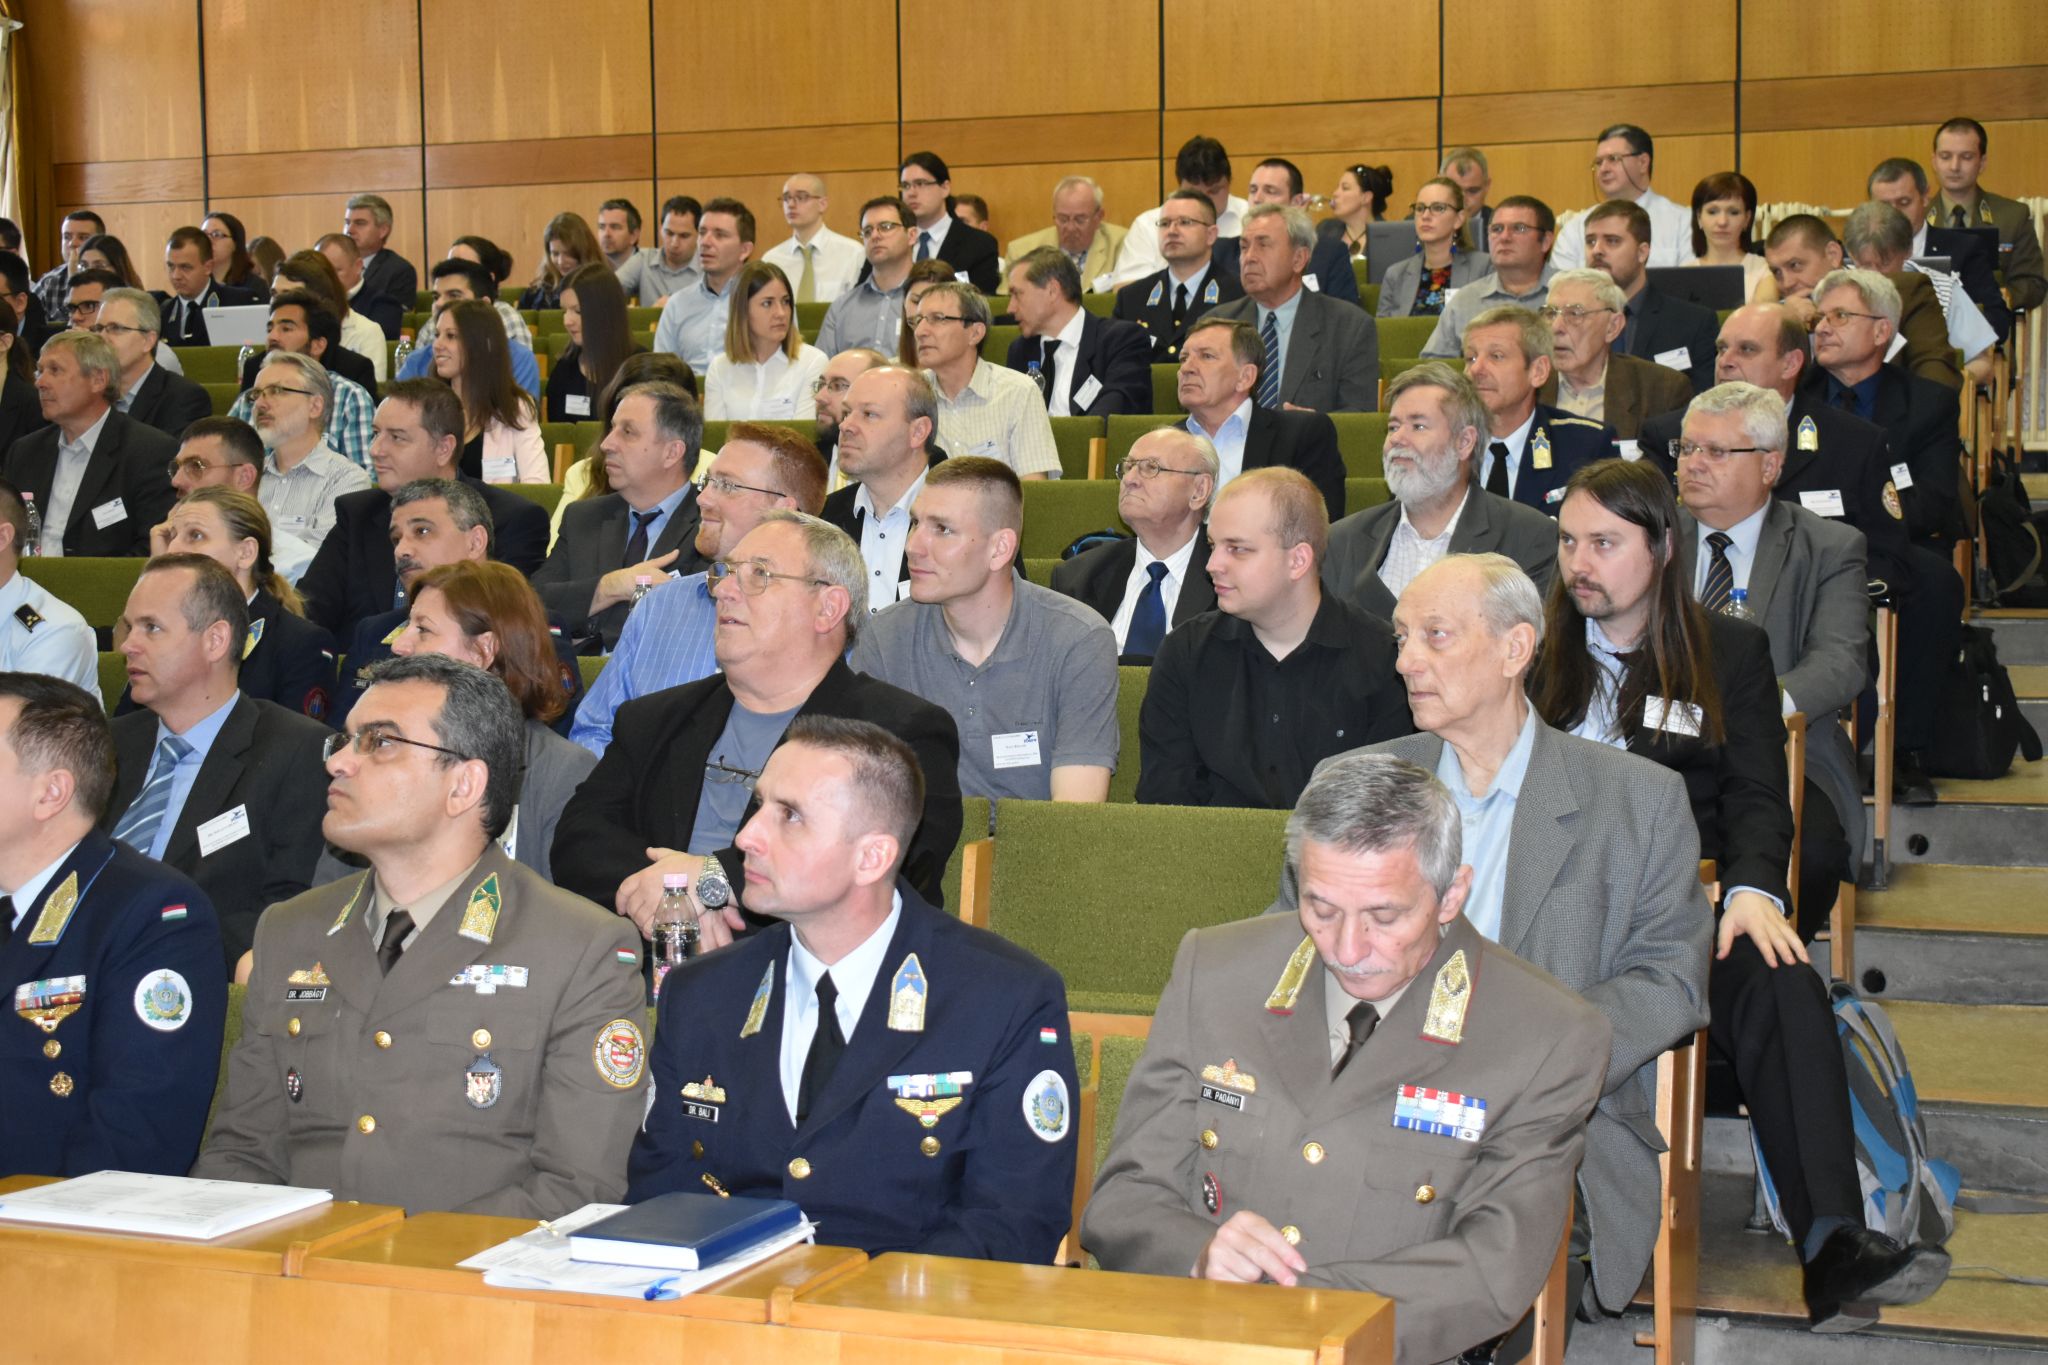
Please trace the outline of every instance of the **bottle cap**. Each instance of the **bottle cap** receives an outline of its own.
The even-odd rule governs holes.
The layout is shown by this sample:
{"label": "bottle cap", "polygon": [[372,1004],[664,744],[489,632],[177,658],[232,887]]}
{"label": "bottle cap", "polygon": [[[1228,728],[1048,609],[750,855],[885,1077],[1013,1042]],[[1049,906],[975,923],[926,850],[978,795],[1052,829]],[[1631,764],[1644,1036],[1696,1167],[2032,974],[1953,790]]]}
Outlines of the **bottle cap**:
{"label": "bottle cap", "polygon": [[654,581],[653,575],[636,575],[635,580],[636,585],[651,585]]}
{"label": "bottle cap", "polygon": [[679,873],[669,873],[663,875],[663,883],[665,891],[680,891],[687,888],[689,880],[687,874]]}

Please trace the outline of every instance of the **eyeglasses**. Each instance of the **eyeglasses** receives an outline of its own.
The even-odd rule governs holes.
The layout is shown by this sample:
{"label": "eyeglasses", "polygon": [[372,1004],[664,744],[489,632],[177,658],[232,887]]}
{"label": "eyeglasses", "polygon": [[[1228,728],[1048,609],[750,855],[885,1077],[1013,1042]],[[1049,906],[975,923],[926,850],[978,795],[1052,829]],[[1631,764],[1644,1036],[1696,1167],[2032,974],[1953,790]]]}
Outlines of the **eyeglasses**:
{"label": "eyeglasses", "polygon": [[1447,215],[1457,213],[1457,207],[1449,203],[1426,203],[1418,201],[1409,205],[1411,214],[1416,217],[1420,217],[1441,214]]}
{"label": "eyeglasses", "polygon": [[785,205],[800,205],[808,203],[820,197],[806,192],[785,192],[780,197],[780,202]]}
{"label": "eyeglasses", "polygon": [[1520,223],[1506,223],[1496,221],[1488,227],[1488,236],[1494,238],[1517,237],[1540,234],[1541,229],[1533,225]]}
{"label": "eyeglasses", "polygon": [[205,230],[205,235],[209,238],[216,241],[227,240],[231,239],[232,234],[223,228],[219,230]]}
{"label": "eyeglasses", "polygon": [[1703,458],[1712,463],[1719,463],[1733,455],[1766,452],[1768,448],[1755,446],[1726,448],[1673,439],[1667,448],[1674,459]]}
{"label": "eyeglasses", "polygon": [[742,786],[752,792],[760,775],[759,771],[730,766],[723,762],[722,757],[707,762],[705,766],[705,781],[716,784]]}
{"label": "eyeglasses", "polygon": [[1561,316],[1568,317],[1575,322],[1584,321],[1590,314],[1602,312],[1615,312],[1616,310],[1602,306],[1589,307],[1574,304],[1565,306],[1545,305],[1537,310],[1539,316],[1545,320],[1554,322]]}
{"label": "eyeglasses", "polygon": [[731,577],[736,577],[744,594],[750,597],[759,597],[776,579],[787,580],[820,587],[833,586],[829,580],[802,575],[776,572],[757,560],[738,564],[723,559],[713,561],[707,572],[708,583],[714,587]]}
{"label": "eyeglasses", "polygon": [[1056,225],[1060,227],[1075,228],[1085,227],[1095,221],[1095,213],[1078,215],[1068,214],[1055,214],[1054,220]]}
{"label": "eyeglasses", "polygon": [[196,456],[172,459],[168,467],[169,474],[173,477],[183,473],[195,478],[201,477],[210,469],[232,467],[232,461],[210,462]]}
{"label": "eyeglasses", "polygon": [[1181,217],[1167,218],[1163,217],[1158,220],[1158,226],[1162,229],[1182,229],[1197,230],[1211,225],[1209,221],[1190,217]]}
{"label": "eyeglasses", "polygon": [[247,392],[254,402],[289,394],[311,396],[311,391],[279,385],[254,386]]}
{"label": "eyeglasses", "polygon": [[940,182],[931,179],[917,180],[903,179],[899,183],[900,190],[907,193],[914,190],[936,188]]}
{"label": "eyeglasses", "polygon": [[823,378],[813,381],[811,388],[812,393],[827,392],[838,394],[850,392],[851,380],[843,377],[834,378]]}
{"label": "eyeglasses", "polygon": [[1113,467],[1114,476],[1120,480],[1133,471],[1147,482],[1167,473],[1193,477],[1203,475],[1208,471],[1166,467],[1156,460],[1147,458],[1135,459],[1126,458]]}
{"label": "eyeglasses", "polygon": [[904,320],[913,330],[927,322],[935,324],[952,323],[963,323],[968,320],[962,315],[949,314],[933,312],[923,312],[908,317]]}
{"label": "eyeglasses", "polygon": [[721,475],[712,474],[704,480],[703,487],[714,490],[725,496],[732,496],[741,491],[757,493],[770,497],[778,498],[787,496],[778,490],[746,485]]}
{"label": "eyeglasses", "polygon": [[145,333],[148,329],[115,323],[98,323],[86,329],[95,335],[120,334],[128,333],[137,334]]}
{"label": "eyeglasses", "polygon": [[1818,317],[1837,327],[1842,326],[1851,318],[1860,318],[1874,321],[1883,319],[1878,315],[1837,308],[1819,311]]}
{"label": "eyeglasses", "polygon": [[904,230],[903,225],[896,222],[879,222],[872,225],[864,225],[859,230],[859,236],[864,240]]}
{"label": "eyeglasses", "polygon": [[65,306],[68,314],[72,317],[90,316],[96,314],[101,306],[101,301],[96,299],[91,301],[67,302]]}
{"label": "eyeglasses", "polygon": [[346,747],[362,758],[378,759],[393,752],[391,746],[404,745],[428,750],[450,756],[462,761],[469,761],[467,756],[448,748],[410,739],[383,729],[366,728],[352,733],[333,733],[324,737],[322,748],[322,763],[329,762]]}
{"label": "eyeglasses", "polygon": [[1617,166],[1627,160],[1640,155],[1648,155],[1645,153],[1624,153],[1620,154],[1607,154],[1595,155],[1590,164],[1590,168],[1596,171],[1605,166]]}

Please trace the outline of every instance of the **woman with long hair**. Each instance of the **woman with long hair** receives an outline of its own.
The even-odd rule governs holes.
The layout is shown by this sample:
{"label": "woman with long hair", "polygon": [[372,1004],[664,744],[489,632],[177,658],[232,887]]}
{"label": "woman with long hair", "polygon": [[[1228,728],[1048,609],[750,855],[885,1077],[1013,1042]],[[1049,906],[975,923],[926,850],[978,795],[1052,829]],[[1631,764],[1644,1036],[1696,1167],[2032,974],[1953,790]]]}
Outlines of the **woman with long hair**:
{"label": "woman with long hair", "polygon": [[211,272],[218,285],[248,291],[258,303],[266,301],[269,293],[268,276],[259,271],[248,248],[245,228],[237,216],[217,210],[208,214],[200,225],[211,244]]}
{"label": "woman with long hair", "polygon": [[571,343],[550,370],[545,392],[548,422],[589,421],[595,417],[595,396],[605,388],[628,356],[645,348],[634,341],[628,323],[626,298],[613,272],[602,261],[579,267],[563,281],[560,293],[564,329]]}
{"label": "woman with long hair", "polygon": [[263,281],[267,293],[277,270],[288,254],[276,240],[266,235],[259,235],[249,240],[247,249],[257,276]]}
{"label": "woman with long hair", "polygon": [[1416,253],[1390,264],[1382,277],[1376,316],[1439,316],[1451,292],[1491,272],[1491,256],[1472,250],[1466,224],[1463,191],[1456,181],[1440,175],[1422,183],[1410,208],[1417,236]]}
{"label": "woman with long hair", "polygon": [[1364,259],[1367,254],[1368,227],[1371,222],[1384,221],[1389,200],[1393,192],[1393,176],[1389,166],[1368,166],[1361,163],[1342,170],[1330,200],[1333,216],[1317,226],[1321,236],[1339,238],[1352,260]]}
{"label": "woman with long hair", "polygon": [[433,343],[433,372],[452,387],[462,402],[466,419],[465,443],[460,465],[463,473],[493,483],[548,482],[550,471],[540,431],[538,407],[513,379],[505,330],[491,301],[462,300],[444,309],[438,316]]}
{"label": "woman with long hair", "polygon": [[605,258],[587,221],[574,212],[562,212],[550,220],[544,233],[542,259],[533,281],[518,300],[520,310],[550,310],[560,308],[559,292],[565,279],[583,264],[604,264]]}
{"label": "woman with long hair", "polygon": [[[608,432],[618,396],[638,384],[652,382],[674,383],[695,397],[699,391],[695,375],[680,357],[663,352],[640,351],[628,356],[595,400],[594,419]],[[594,442],[589,449],[569,466],[563,481],[563,493],[551,520],[550,549],[558,537],[564,512],[571,503],[587,497],[601,496],[611,491],[600,443]]]}
{"label": "woman with long hair", "polygon": [[490,239],[475,235],[465,235],[455,238],[447,254],[450,259],[464,259],[482,266],[491,275],[494,285],[492,297],[510,342],[534,350],[530,328],[516,307],[504,300],[498,292],[510,277],[514,266],[512,256]]}
{"label": "woman with long hair", "polygon": [[145,288],[144,282],[136,270],[123,243],[118,237],[105,233],[92,236],[83,243],[79,255],[80,269],[106,269],[122,278],[128,288]]}
{"label": "woman with long hair", "polygon": [[822,377],[828,358],[816,347],[804,342],[795,320],[794,293],[784,272],[772,263],[752,262],[743,268],[737,278],[729,310],[724,351],[713,357],[705,383],[705,415],[708,420],[814,420],[816,384]]}
{"label": "woman with long hair", "polygon": [[16,439],[49,424],[42,414],[39,396],[33,385],[33,368],[29,360],[27,346],[17,333],[19,318],[12,306],[0,297],[0,452],[8,449]]}
{"label": "woman with long hair", "polygon": [[1730,171],[1705,176],[1695,187],[1692,198],[1692,253],[1688,265],[1740,265],[1744,270],[1745,302],[1750,303],[1777,301],[1779,294],[1764,258],[1754,251],[1753,231],[1758,194],[1753,183],[1740,172]]}

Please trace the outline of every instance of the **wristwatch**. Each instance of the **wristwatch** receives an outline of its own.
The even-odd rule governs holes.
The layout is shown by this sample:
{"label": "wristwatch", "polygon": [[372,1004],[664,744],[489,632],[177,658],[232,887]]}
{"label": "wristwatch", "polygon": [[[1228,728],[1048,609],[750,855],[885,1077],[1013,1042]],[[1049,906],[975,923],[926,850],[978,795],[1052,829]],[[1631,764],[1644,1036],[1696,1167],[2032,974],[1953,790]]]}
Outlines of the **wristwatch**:
{"label": "wristwatch", "polygon": [[721,909],[732,901],[732,888],[722,866],[716,857],[707,856],[694,886],[694,893],[699,903],[707,909]]}

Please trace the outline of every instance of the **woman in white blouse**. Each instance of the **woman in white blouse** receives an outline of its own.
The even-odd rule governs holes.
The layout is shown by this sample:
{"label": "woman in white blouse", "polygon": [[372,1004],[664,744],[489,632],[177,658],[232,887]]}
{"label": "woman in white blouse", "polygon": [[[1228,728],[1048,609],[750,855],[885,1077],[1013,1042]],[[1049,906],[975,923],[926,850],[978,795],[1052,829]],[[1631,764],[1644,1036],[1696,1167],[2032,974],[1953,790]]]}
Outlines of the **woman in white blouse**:
{"label": "woman in white blouse", "polygon": [[548,483],[550,472],[540,430],[540,412],[532,397],[517,387],[511,372],[506,332],[490,300],[461,300],[442,310],[436,319],[432,353],[434,374],[453,389],[462,402],[467,424],[460,465],[463,473],[490,483]]}
{"label": "woman in white blouse", "polygon": [[758,262],[747,265],[736,280],[729,312],[724,352],[713,357],[705,383],[705,415],[708,420],[814,420],[816,388],[829,358],[817,347],[804,343],[795,323],[793,291],[784,272],[775,265]]}

